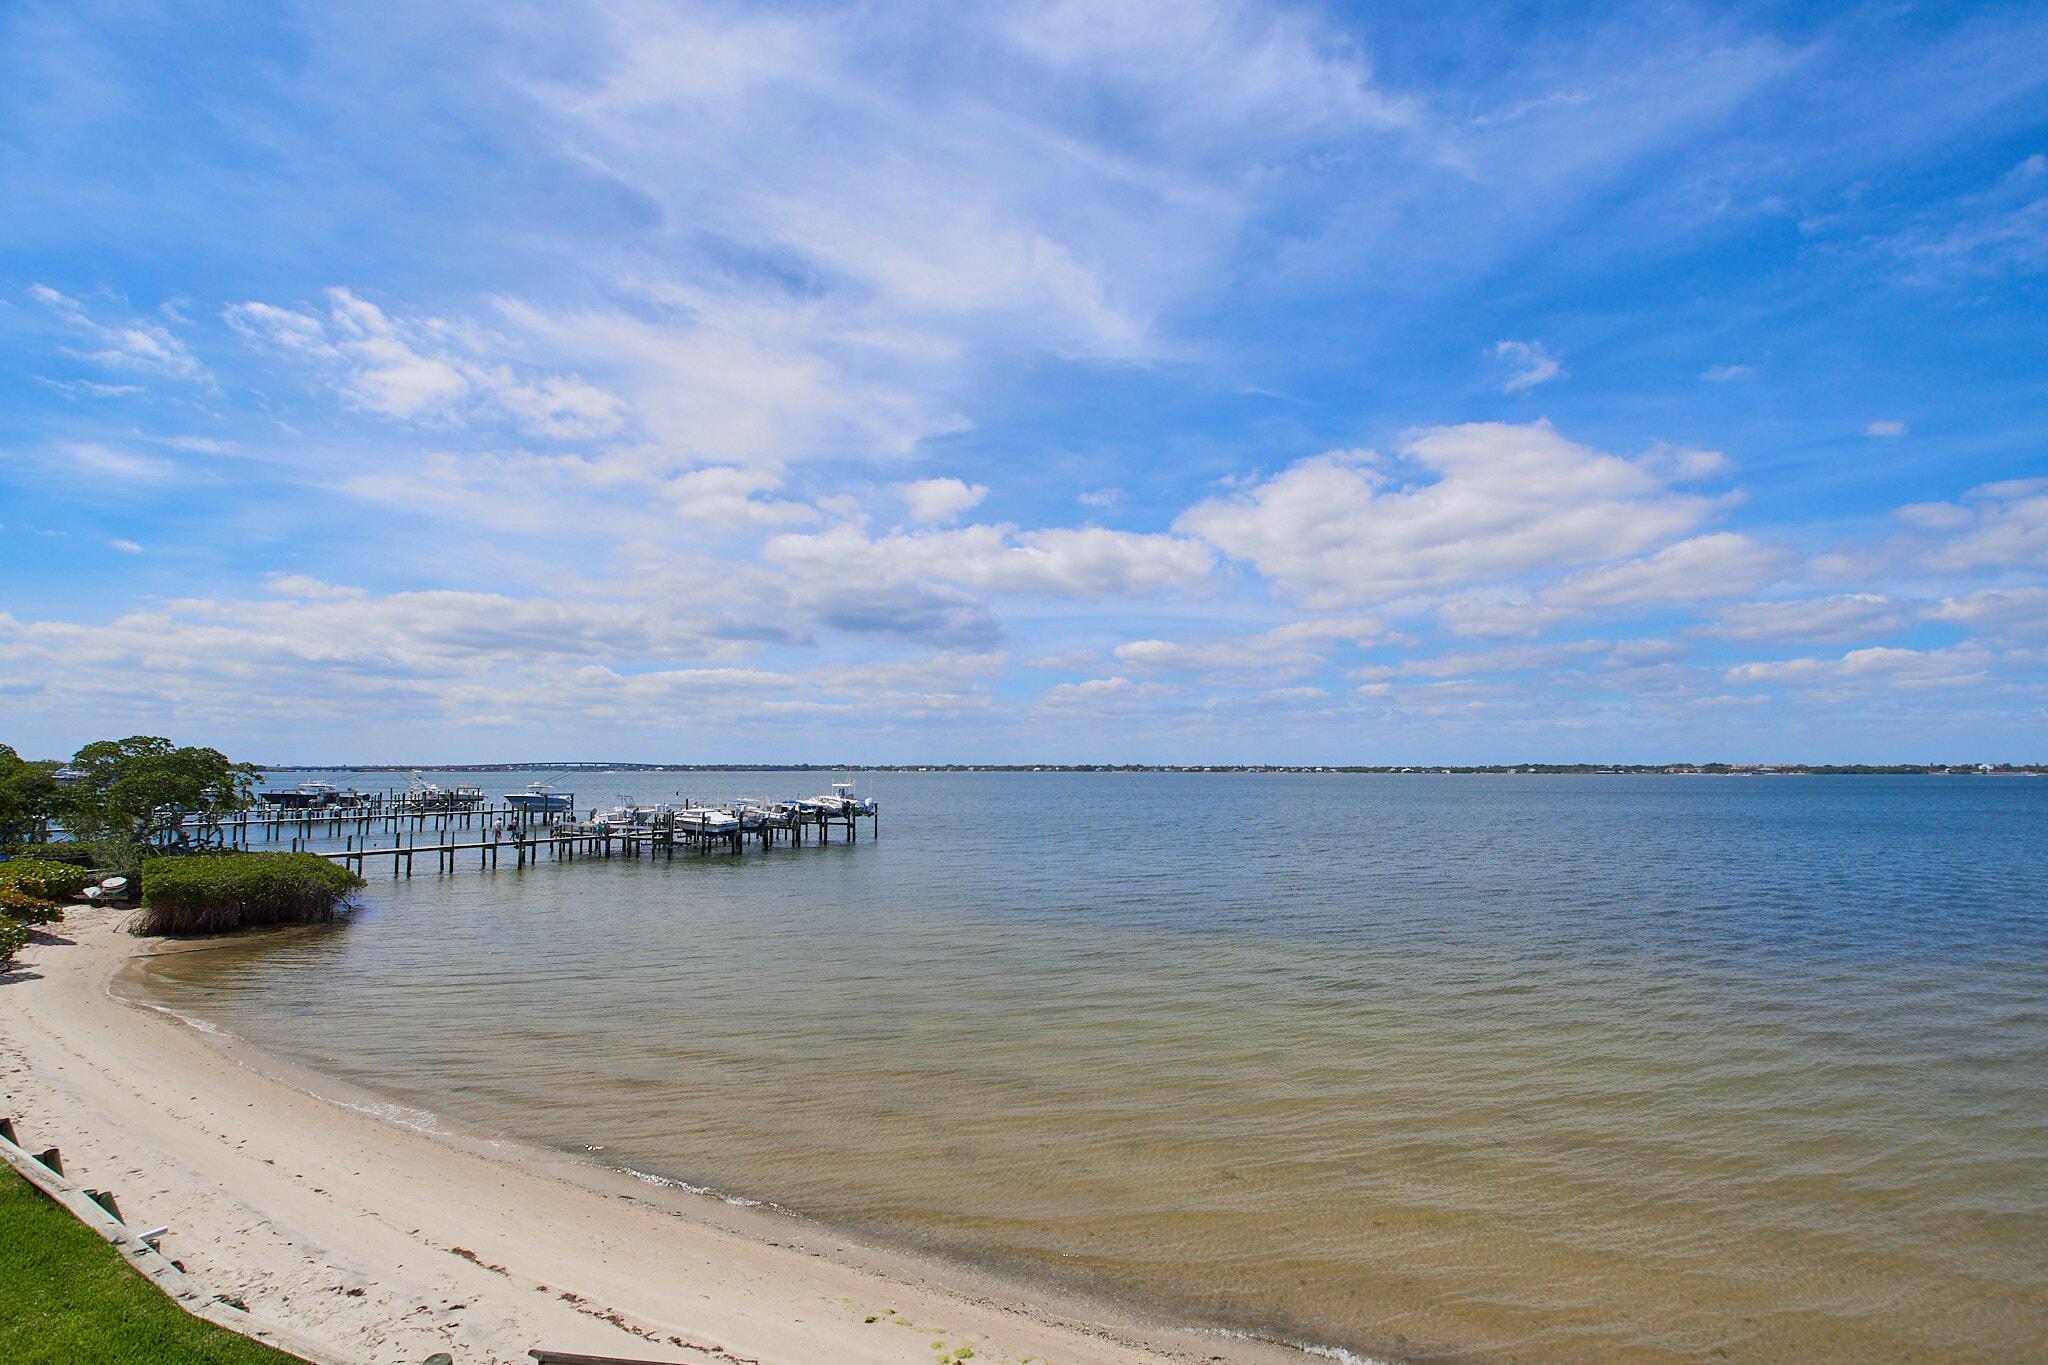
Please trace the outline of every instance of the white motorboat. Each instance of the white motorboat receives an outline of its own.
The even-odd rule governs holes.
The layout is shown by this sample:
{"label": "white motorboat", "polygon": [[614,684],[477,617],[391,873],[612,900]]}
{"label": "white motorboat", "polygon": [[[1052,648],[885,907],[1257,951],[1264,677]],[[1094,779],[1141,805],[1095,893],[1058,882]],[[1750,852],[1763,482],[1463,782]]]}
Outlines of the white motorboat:
{"label": "white motorboat", "polygon": [[834,816],[869,816],[875,814],[878,808],[876,802],[871,799],[856,796],[853,781],[834,783],[831,794],[814,797],[802,804],[814,807],[823,813]]}
{"label": "white motorboat", "polygon": [[472,785],[460,785],[452,789],[445,788],[415,773],[404,792],[398,799],[399,809],[415,811],[430,811],[470,810],[485,804],[486,796],[482,788]]}
{"label": "white motorboat", "polygon": [[261,792],[260,799],[274,809],[299,810],[321,810],[338,807],[348,808],[363,804],[367,799],[365,794],[352,788],[342,789],[329,782],[312,781],[301,784],[294,788]]}
{"label": "white motorboat", "polygon": [[665,805],[644,805],[633,801],[630,797],[622,796],[620,805],[592,817],[591,824],[614,830],[633,828],[648,828],[660,823],[672,808]]}
{"label": "white motorboat", "polygon": [[513,809],[527,814],[542,814],[571,811],[574,805],[573,794],[555,792],[547,783],[535,782],[522,791],[504,794],[504,802]]}
{"label": "white motorboat", "polygon": [[677,830],[705,834],[731,834],[739,832],[741,825],[740,817],[731,811],[720,808],[704,807],[689,807],[673,811],[674,826]]}
{"label": "white motorboat", "polygon": [[737,812],[743,823],[754,828],[766,827],[787,828],[794,822],[795,814],[789,803],[764,801],[755,799],[742,799],[737,806]]}

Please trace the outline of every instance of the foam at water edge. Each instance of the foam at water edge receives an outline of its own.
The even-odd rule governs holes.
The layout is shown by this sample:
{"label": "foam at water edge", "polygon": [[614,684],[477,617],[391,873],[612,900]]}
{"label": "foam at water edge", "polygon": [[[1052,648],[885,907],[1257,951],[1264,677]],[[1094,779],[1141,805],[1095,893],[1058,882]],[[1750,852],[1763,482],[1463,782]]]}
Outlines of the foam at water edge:
{"label": "foam at water edge", "polygon": [[1340,1365],[1388,1365],[1374,1357],[1361,1356],[1342,1348],[1290,1342],[1288,1344],[1308,1355],[1326,1358],[1340,1362]]}
{"label": "foam at water edge", "polygon": [[735,1195],[728,1195],[710,1188],[645,1172],[629,1167],[621,1167],[623,1171],[635,1178],[660,1187],[678,1189],[691,1194],[714,1197],[729,1205],[740,1207],[763,1207],[763,1201]]}
{"label": "foam at water edge", "polygon": [[150,1002],[146,1000],[135,1000],[143,1007],[170,1017],[198,1031],[217,1036],[225,1037],[234,1036],[208,1022]]}
{"label": "foam at water edge", "polygon": [[441,1128],[433,1112],[389,1102],[353,1103],[346,1100],[333,1100],[343,1107],[399,1126],[430,1135],[446,1135],[448,1130]]}
{"label": "foam at water edge", "polygon": [[1198,1330],[1204,1334],[1235,1340],[1252,1341],[1281,1346],[1298,1351],[1305,1355],[1337,1361],[1341,1365],[1391,1365],[1375,1357],[1360,1355],[1343,1348],[1289,1340],[1264,1337],[1256,1334],[1221,1328],[1203,1328]]}

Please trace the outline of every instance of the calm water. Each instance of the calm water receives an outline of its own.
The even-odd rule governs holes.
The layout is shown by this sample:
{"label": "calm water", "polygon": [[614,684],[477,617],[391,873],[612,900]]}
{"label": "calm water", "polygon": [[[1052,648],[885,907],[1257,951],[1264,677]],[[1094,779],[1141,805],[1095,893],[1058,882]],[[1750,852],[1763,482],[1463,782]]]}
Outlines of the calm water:
{"label": "calm water", "polygon": [[[373,884],[354,924],[251,938],[162,961],[159,986],[175,1004],[408,1103],[634,1168],[763,1200],[990,1266],[1087,1287],[1157,1313],[1383,1355],[1542,1359],[2042,1359],[2048,1341],[2048,781],[2017,779],[1742,779],[1252,775],[882,775],[882,841],[659,864],[617,861]],[[642,774],[564,780],[590,798],[805,794],[824,785],[808,776]]]}

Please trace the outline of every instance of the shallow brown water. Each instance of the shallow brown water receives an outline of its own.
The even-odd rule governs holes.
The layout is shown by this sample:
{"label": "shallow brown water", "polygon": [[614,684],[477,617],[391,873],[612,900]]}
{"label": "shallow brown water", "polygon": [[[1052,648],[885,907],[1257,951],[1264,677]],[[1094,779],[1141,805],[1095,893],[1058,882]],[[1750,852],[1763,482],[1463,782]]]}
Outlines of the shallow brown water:
{"label": "shallow brown water", "polygon": [[[620,861],[374,885],[357,923],[240,940],[159,960],[152,985],[168,1002],[413,1105],[645,1172],[785,1207],[998,1268],[1087,1288],[1161,1315],[1377,1355],[1589,1360],[2041,1358],[2048,1334],[2048,783],[1925,779],[1718,779],[1046,775],[888,775],[880,843],[658,864]],[[692,777],[690,795],[799,794],[803,779]],[[598,779],[647,797],[673,795],[675,775]]]}

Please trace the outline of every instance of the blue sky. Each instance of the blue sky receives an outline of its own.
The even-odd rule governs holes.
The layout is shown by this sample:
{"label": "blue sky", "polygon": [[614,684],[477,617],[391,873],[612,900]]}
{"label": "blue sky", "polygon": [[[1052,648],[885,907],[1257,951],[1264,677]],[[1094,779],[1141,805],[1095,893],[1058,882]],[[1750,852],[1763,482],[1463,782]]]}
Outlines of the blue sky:
{"label": "blue sky", "polygon": [[0,29],[0,739],[52,756],[100,735],[149,730],[267,760],[1435,761],[2048,759],[2048,13],[2035,6],[1454,7],[1072,2],[977,5],[6,6]]}

